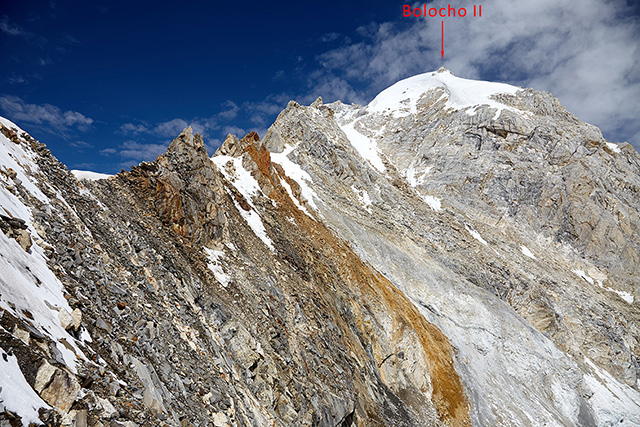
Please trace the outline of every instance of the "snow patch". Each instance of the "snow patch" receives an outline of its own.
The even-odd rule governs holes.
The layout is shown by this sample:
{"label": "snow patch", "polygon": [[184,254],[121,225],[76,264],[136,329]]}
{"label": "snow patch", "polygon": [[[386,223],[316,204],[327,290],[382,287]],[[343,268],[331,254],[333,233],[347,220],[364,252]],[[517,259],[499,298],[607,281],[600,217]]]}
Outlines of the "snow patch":
{"label": "snow patch", "polygon": [[621,153],[621,150],[618,145],[614,143],[606,142],[607,147],[612,151],[616,153]]}
{"label": "snow patch", "polygon": [[367,112],[378,113],[389,113],[396,117],[401,117],[417,113],[417,103],[420,97],[427,91],[443,87],[447,101],[446,106],[458,110],[465,110],[468,115],[475,115],[475,106],[486,105],[497,110],[494,120],[503,109],[516,110],[492,99],[491,96],[499,93],[514,94],[521,88],[506,84],[472,80],[456,77],[449,70],[439,72],[425,73],[405,79],[389,87],[376,96],[367,107]]}
{"label": "snow patch", "polygon": [[[56,346],[63,356],[66,365],[75,372],[77,355],[85,359],[83,354],[75,344],[75,340],[62,327],[59,318],[59,312],[64,311],[71,313],[71,309],[63,295],[63,285],[52,272],[48,269],[43,249],[37,245],[33,245],[28,254],[15,241],[0,233],[0,293],[0,308],[28,322],[57,342]],[[74,350],[70,350],[66,345],[62,344],[62,340],[71,345]],[[34,320],[28,318],[25,312],[30,313]],[[9,301],[15,306],[15,310],[10,306]]]}
{"label": "snow patch", "polygon": [[83,327],[81,327],[79,336],[81,341],[84,342],[90,343],[93,342],[92,338],[88,331]]}
{"label": "snow patch", "polygon": [[581,270],[572,270],[572,272],[586,281],[592,285],[597,284],[597,286],[607,291],[615,293],[628,303],[632,305],[634,301],[634,297],[630,292],[620,291],[610,287],[604,286],[601,280],[594,281],[594,279]]}
{"label": "snow patch", "polygon": [[39,425],[43,425],[38,416],[38,409],[43,408],[50,409],[50,406],[41,399],[27,382],[18,364],[16,356],[7,354],[1,347],[0,350],[0,412],[4,412],[5,408],[10,411],[14,412],[21,416],[23,425],[29,425],[32,423]]}
{"label": "snow patch", "polygon": [[521,252],[526,256],[532,259],[537,260],[537,259],[535,256],[526,246],[522,245],[521,248]]}
{"label": "snow patch", "polygon": [[598,279],[597,284],[600,288],[607,290],[607,291],[616,293],[618,295],[629,304],[633,304],[634,300],[634,296],[631,293],[623,291],[620,291],[610,287],[605,286],[601,283],[603,282],[599,280]]}
{"label": "snow patch", "polygon": [[417,189],[417,187],[423,184],[427,174],[430,172],[433,166],[425,167],[422,173],[418,177],[418,171],[417,173],[412,164],[405,173],[405,176],[409,185],[417,190],[418,194],[427,205],[433,210],[437,212],[442,210],[441,203],[440,199],[434,196],[421,194],[420,190]]}
{"label": "snow patch", "polygon": [[355,186],[351,186],[352,191],[354,192],[358,199],[360,203],[364,208],[367,212],[372,213],[371,206],[371,201],[368,192],[365,190],[358,190]]}
{"label": "snow patch", "polygon": [[415,170],[413,166],[410,166],[406,172],[405,176],[406,176],[408,182],[411,186],[415,188],[418,186],[423,184],[428,174],[433,168],[433,166],[428,166],[424,168],[421,174]]}
{"label": "snow patch", "polygon": [[441,200],[438,198],[434,196],[428,195],[420,195],[420,196],[431,209],[437,212],[437,211],[441,211]]}
{"label": "snow patch", "polygon": [[[252,209],[247,211],[241,207],[233,195],[229,194],[239,212],[255,234],[259,238],[273,251],[275,250],[273,243],[267,234],[263,223],[253,202],[253,196],[262,191],[261,190],[255,178],[242,166],[242,157],[218,156],[211,157],[211,160],[225,177],[243,196]],[[231,161],[234,170],[232,171],[226,166]]]}
{"label": "snow patch", "polygon": [[[33,173],[37,172],[39,169],[36,162],[36,157],[34,153],[27,152],[23,149],[22,144],[17,144],[11,141],[0,133],[0,141],[1,145],[0,154],[0,169],[5,170],[12,169],[16,174],[16,179],[20,180],[21,184],[30,194],[38,199],[43,203],[49,203],[49,198],[42,193],[35,183],[35,179],[30,176]],[[5,126],[11,128],[16,126],[9,122],[13,126]],[[15,182],[14,178],[13,183],[9,182],[13,186]]]}
{"label": "snow patch", "polygon": [[280,164],[284,170],[287,176],[296,181],[300,187],[302,196],[311,207],[318,213],[318,209],[313,199],[315,198],[319,199],[315,193],[308,184],[312,182],[310,175],[306,172],[297,164],[290,160],[288,156],[294,149],[296,147],[289,147],[281,153],[270,153],[272,162]]}
{"label": "snow patch", "polygon": [[241,215],[245,220],[252,230],[257,237],[261,239],[270,250],[275,251],[272,240],[268,236],[265,228],[260,217],[254,209],[247,211],[243,209],[232,195],[230,195],[232,199],[234,204]]}
{"label": "snow patch", "polygon": [[620,296],[625,301],[630,304],[633,304],[634,300],[634,296],[630,293],[629,292],[619,291],[612,288],[607,287],[606,289],[609,291],[614,292]]}
{"label": "snow patch", "polygon": [[221,251],[218,251],[205,247],[204,250],[209,260],[208,267],[214,274],[216,278],[221,285],[226,288],[230,282],[230,276],[226,274],[222,268],[221,259],[225,258],[225,253]]}
{"label": "snow patch", "polygon": [[290,198],[298,208],[308,216],[312,218],[313,218],[308,211],[299,201],[294,195],[291,187],[287,181],[285,180],[287,179],[281,179],[280,181],[283,187],[287,192]]}
{"label": "snow patch", "polygon": [[14,128],[17,132],[19,136],[20,135],[25,132],[25,131],[18,127],[16,124],[9,120],[5,118],[0,116],[0,123],[6,127],[13,130]]}
{"label": "snow patch", "polygon": [[[242,157],[219,156],[215,156],[211,158],[211,160],[223,174],[228,181],[232,183],[251,205],[252,203],[252,197],[261,191],[256,179],[242,166]],[[226,166],[230,161],[233,165],[235,172],[230,172]]]}
{"label": "snow patch", "polygon": [[467,230],[470,234],[470,235],[480,242],[486,246],[488,246],[488,244],[476,230],[472,228],[465,224],[466,231]]}
{"label": "snow patch", "polygon": [[385,167],[378,153],[376,143],[371,139],[362,134],[354,128],[357,121],[356,121],[340,126],[346,135],[349,141],[363,159],[367,160],[374,167],[380,172],[385,172]]}
{"label": "snow patch", "polygon": [[95,180],[105,179],[113,176],[113,175],[89,171],[77,170],[70,170],[71,173],[78,179],[85,179],[94,181]]}
{"label": "snow patch", "polygon": [[572,272],[583,279],[589,283],[593,285],[594,284],[594,280],[583,271],[581,270],[572,270]]}
{"label": "snow patch", "polygon": [[262,221],[259,215],[253,210],[248,212],[243,209],[238,205],[237,206],[241,214],[245,219],[248,224],[256,235],[260,238],[271,251],[275,251],[272,240],[267,236],[266,230]]}

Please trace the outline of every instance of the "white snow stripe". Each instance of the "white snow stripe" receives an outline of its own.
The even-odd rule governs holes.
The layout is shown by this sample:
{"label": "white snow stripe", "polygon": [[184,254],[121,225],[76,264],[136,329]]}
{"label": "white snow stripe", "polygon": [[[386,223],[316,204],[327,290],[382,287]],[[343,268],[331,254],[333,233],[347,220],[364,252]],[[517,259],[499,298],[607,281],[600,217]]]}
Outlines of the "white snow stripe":
{"label": "white snow stripe", "polygon": [[0,408],[4,407],[8,410],[16,413],[22,417],[22,425],[29,425],[32,423],[42,425],[38,415],[39,408],[51,408],[36,393],[26,380],[19,366],[15,355],[9,355],[0,347]]}

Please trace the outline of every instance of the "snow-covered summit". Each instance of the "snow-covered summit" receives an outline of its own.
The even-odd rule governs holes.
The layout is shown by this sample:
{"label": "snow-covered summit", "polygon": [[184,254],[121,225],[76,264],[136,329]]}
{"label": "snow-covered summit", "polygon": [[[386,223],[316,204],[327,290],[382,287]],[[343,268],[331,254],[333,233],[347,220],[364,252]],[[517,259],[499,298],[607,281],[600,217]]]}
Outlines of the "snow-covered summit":
{"label": "snow-covered summit", "polygon": [[463,110],[467,109],[467,113],[471,115],[475,114],[475,106],[484,105],[498,109],[497,114],[503,109],[509,107],[491,98],[492,95],[504,93],[509,94],[514,94],[522,88],[506,84],[466,79],[454,76],[451,71],[441,68],[437,71],[417,75],[400,81],[379,93],[367,106],[367,111],[373,113],[389,113],[399,117],[417,113],[417,102],[422,95],[431,90],[438,88],[443,88],[447,97],[447,107],[453,108],[457,110]]}

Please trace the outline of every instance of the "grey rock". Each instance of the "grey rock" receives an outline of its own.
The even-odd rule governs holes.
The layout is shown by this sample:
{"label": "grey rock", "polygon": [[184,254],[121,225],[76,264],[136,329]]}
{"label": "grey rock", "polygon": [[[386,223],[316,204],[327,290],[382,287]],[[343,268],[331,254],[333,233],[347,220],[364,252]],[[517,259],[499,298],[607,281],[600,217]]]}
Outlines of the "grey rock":
{"label": "grey rock", "polygon": [[144,389],[143,398],[144,406],[159,413],[166,411],[161,392],[152,378],[152,372],[136,358],[132,356],[128,356],[128,364],[131,364],[143,385]]}

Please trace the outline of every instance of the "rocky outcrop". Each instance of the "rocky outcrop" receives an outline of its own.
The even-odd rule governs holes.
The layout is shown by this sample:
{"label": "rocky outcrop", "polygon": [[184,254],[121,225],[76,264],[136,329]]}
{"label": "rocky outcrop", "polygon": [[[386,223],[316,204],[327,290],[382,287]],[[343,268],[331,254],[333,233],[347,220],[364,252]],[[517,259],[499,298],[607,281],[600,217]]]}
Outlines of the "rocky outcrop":
{"label": "rocky outcrop", "polygon": [[213,166],[209,159],[201,136],[192,134],[190,127],[185,132],[175,139],[169,147],[167,153],[161,156],[153,163],[144,162],[122,177],[137,187],[149,204],[154,215],[159,215],[164,225],[168,225],[177,233],[195,246],[202,246],[219,237],[223,223],[222,215],[218,211],[218,201],[221,191],[221,187]]}
{"label": "rocky outcrop", "polygon": [[32,242],[26,226],[25,221],[19,218],[12,218],[4,215],[0,215],[0,229],[7,237],[15,239],[18,244],[27,252],[32,247]]}

